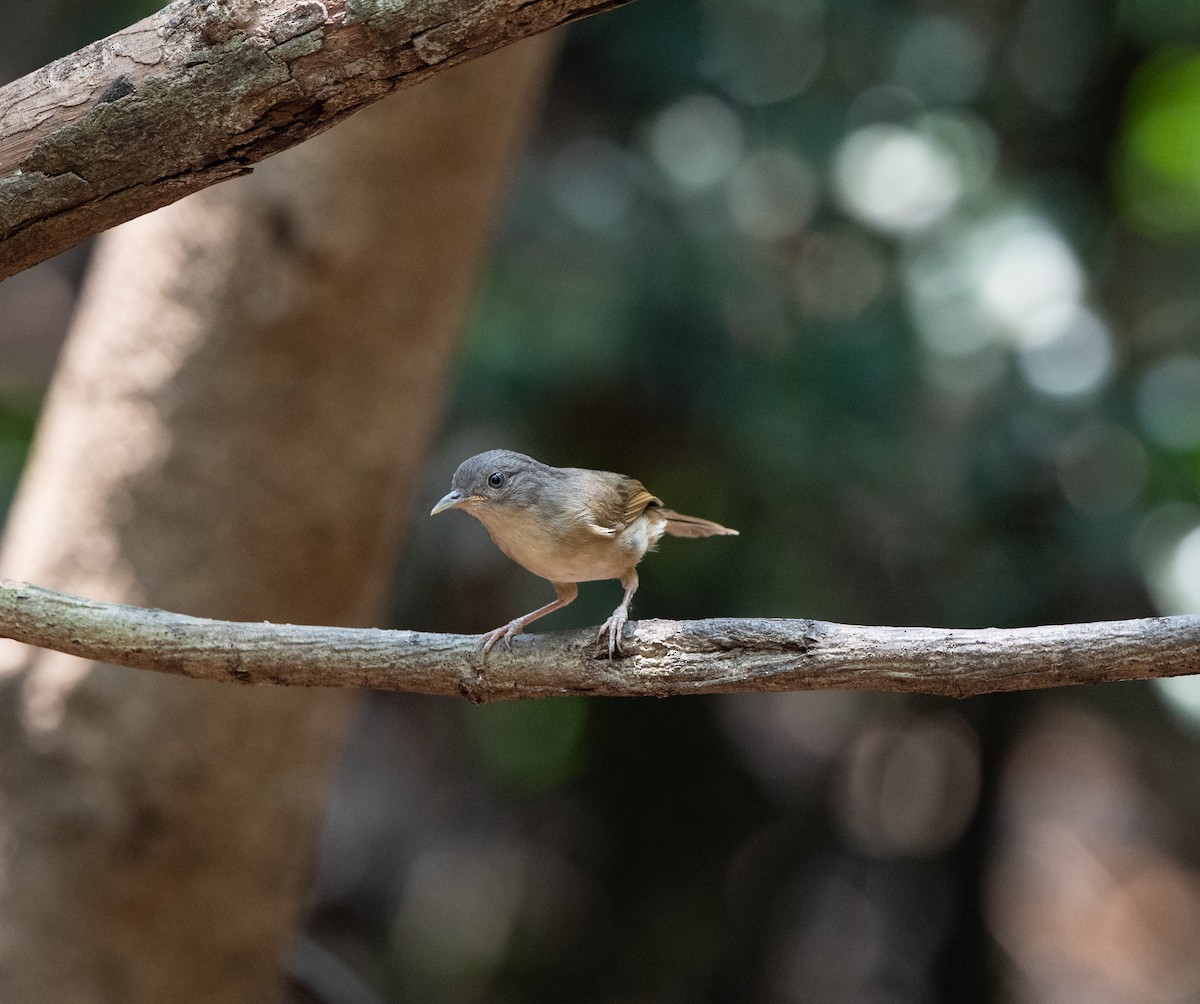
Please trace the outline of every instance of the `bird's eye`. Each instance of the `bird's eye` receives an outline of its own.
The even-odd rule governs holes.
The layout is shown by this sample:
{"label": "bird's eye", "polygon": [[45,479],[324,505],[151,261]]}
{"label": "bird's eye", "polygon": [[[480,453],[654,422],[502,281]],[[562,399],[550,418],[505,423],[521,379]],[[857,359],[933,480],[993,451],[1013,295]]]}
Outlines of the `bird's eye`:
{"label": "bird's eye", "polygon": [[493,488],[498,489],[504,485],[506,478],[504,473],[497,471],[488,476],[488,484]]}

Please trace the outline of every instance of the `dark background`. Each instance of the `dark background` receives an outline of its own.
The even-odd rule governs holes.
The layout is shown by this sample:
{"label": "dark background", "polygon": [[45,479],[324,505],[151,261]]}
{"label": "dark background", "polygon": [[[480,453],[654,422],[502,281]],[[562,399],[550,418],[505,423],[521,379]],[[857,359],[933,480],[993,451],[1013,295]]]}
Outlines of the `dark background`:
{"label": "dark background", "polygon": [[[572,27],[528,154],[519,168],[471,326],[442,441],[420,479],[425,500],[397,574],[393,624],[431,630],[484,631],[550,599],[550,587],[509,563],[465,516],[423,517],[464,456],[504,445],[552,462],[632,473],[673,507],[739,528],[740,538],[668,542],[643,565],[635,617],[798,616],[876,624],[1007,626],[1200,611],[1200,5],[1178,0],[839,0],[643,0]],[[956,701],[833,692],[656,702],[560,700],[477,708],[426,698],[371,696],[353,737],[327,825],[310,930],[295,948],[296,981],[327,1000],[462,1002],[1184,1002],[1200,998],[1200,840],[1195,780],[1200,686],[1187,679]],[[0,500],[10,497],[86,258],[83,248],[0,284]],[[0,3],[0,80],[8,80],[146,13],[155,5],[120,3]],[[593,584],[545,630],[600,623],[620,598],[616,584]]]}

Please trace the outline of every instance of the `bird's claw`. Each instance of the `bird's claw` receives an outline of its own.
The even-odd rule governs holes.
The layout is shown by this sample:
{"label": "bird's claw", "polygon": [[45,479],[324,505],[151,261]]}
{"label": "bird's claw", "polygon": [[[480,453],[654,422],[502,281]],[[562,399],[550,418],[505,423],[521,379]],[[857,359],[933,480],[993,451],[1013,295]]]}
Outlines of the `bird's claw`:
{"label": "bird's claw", "polygon": [[481,642],[482,654],[485,658],[498,642],[503,640],[506,648],[510,650],[512,639],[523,632],[524,626],[520,620],[514,620],[503,626],[489,632],[482,636]]}
{"label": "bird's claw", "polygon": [[611,662],[616,654],[625,655],[621,642],[621,633],[628,616],[622,608],[618,608],[599,628],[597,639],[602,641],[607,632],[608,638],[608,654]]}

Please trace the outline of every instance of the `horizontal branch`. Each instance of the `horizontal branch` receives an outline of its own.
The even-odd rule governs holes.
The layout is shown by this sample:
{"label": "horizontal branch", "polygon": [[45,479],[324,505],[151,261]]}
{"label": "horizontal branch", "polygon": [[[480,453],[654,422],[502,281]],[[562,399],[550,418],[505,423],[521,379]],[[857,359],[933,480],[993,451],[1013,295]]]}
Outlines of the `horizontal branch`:
{"label": "horizontal branch", "polygon": [[54,255],[103,230],[244,172],[255,162],[298,143],[396,89],[530,35],[621,4],[628,0],[191,0],[175,0],[157,13],[0,89],[0,280]]}
{"label": "horizontal branch", "polygon": [[22,583],[0,580],[0,636],[98,661],[213,681],[279,685],[368,688],[466,697],[473,702],[576,694],[606,696],[671,696],[683,694],[848,689],[913,692],[960,697],[995,692],[1200,673],[1200,617],[1173,617],[1033,628],[968,630],[848,626],[812,620],[752,619],[629,622],[624,633],[625,657],[610,662],[593,629],[517,637],[510,652],[498,647],[484,661],[479,651],[479,637],[403,631],[300,626],[210,620],[145,608],[98,602]]}

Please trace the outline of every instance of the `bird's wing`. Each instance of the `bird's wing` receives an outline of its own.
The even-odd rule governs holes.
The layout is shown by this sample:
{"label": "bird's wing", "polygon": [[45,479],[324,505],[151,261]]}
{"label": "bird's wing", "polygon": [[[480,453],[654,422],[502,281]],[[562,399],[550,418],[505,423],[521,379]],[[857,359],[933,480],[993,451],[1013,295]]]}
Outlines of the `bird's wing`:
{"label": "bird's wing", "polygon": [[646,509],[652,506],[662,506],[661,500],[647,491],[645,487],[637,480],[630,478],[625,478],[623,484],[626,494],[624,508],[624,520],[627,525],[644,513]]}
{"label": "bird's wing", "polygon": [[591,495],[589,507],[592,518],[587,522],[588,529],[600,536],[613,537],[640,516],[651,506],[661,506],[661,500],[649,493],[639,481],[623,476],[609,474],[597,479],[598,483]]}

